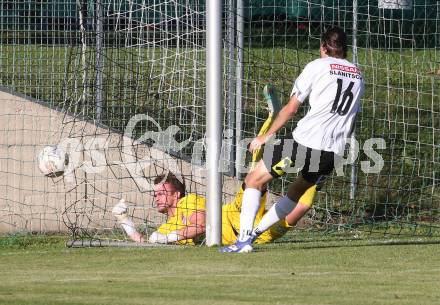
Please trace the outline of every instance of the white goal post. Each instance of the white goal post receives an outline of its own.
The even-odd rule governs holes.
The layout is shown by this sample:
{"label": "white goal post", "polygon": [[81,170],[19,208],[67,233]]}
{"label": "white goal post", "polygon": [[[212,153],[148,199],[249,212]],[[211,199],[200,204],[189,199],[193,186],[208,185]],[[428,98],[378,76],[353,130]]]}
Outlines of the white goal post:
{"label": "white goal post", "polygon": [[206,117],[207,137],[207,155],[206,159],[207,179],[207,187],[206,196],[207,200],[206,221],[206,242],[208,246],[222,245],[222,212],[221,208],[222,204],[222,182],[220,170],[220,157],[222,145],[222,134],[223,130],[222,117],[222,80],[223,76],[222,53],[222,0],[212,0],[207,2],[206,7],[206,22],[207,26],[206,39],[206,102],[207,113]]}

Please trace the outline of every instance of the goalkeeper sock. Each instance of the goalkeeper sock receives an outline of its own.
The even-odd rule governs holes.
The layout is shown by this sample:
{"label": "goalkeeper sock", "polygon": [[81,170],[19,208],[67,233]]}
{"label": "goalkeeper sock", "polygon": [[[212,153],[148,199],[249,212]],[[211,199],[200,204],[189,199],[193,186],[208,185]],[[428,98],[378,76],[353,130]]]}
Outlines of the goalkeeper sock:
{"label": "goalkeeper sock", "polygon": [[284,219],[293,209],[296,205],[296,203],[286,196],[284,196],[269,209],[255,229],[254,232],[257,236],[261,234],[268,229],[274,224],[278,222],[280,219]]}
{"label": "goalkeeper sock", "polygon": [[240,232],[239,241],[243,241],[247,240],[250,236],[252,232],[253,228],[253,224],[255,220],[256,215],[258,211],[261,197],[261,191],[251,188],[246,188],[243,193],[241,210],[240,217]]}

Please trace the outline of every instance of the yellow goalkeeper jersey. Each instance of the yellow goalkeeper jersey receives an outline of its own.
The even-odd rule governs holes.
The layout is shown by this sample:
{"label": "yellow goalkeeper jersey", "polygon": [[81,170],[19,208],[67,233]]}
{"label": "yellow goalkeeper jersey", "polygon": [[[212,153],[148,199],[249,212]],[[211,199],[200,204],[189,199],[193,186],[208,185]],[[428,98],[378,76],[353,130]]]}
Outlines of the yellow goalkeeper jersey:
{"label": "yellow goalkeeper jersey", "polygon": [[[206,201],[204,197],[194,194],[190,194],[178,200],[175,216],[169,217],[167,221],[161,225],[159,227],[157,231],[162,234],[168,234],[174,231],[180,230],[190,226],[195,225],[190,222],[190,217],[194,212],[201,211],[205,211]],[[192,239],[187,239],[185,240],[179,240],[178,244],[193,245],[197,242]]]}

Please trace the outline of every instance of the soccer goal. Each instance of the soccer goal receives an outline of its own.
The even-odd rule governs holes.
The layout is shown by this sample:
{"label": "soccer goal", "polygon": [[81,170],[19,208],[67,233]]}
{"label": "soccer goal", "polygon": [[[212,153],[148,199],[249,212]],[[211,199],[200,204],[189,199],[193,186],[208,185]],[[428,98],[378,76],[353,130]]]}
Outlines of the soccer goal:
{"label": "soccer goal", "polygon": [[[312,238],[440,238],[440,25],[440,3],[432,0],[332,1],[227,0],[223,2],[218,28],[222,34],[218,52],[222,60],[217,70],[222,84],[220,95],[222,111],[217,123],[207,119],[207,76],[208,19],[206,0],[135,0],[66,1],[38,1],[7,2],[0,18],[0,117],[0,191],[0,232],[67,232],[78,245],[122,245],[127,238],[110,211],[120,199],[125,199],[136,227],[147,236],[167,219],[157,211],[152,194],[154,178],[171,171],[185,184],[187,193],[207,196],[207,132],[210,124],[216,125],[222,145],[218,154],[218,172],[222,182],[221,202],[231,201],[250,165],[246,145],[257,133],[269,113],[262,94],[265,84],[274,84],[283,103],[288,100],[294,80],[307,63],[319,56],[320,36],[327,27],[338,24],[350,35],[349,59],[358,64],[366,80],[366,89],[353,140],[347,148],[345,166],[330,176],[316,197],[312,210],[296,228],[283,237],[284,241]],[[36,156],[47,145],[60,145],[70,156],[63,176],[49,178],[37,171]],[[272,199],[286,192],[286,187],[296,176],[292,174],[271,184],[268,205],[273,203]],[[287,135],[307,110],[306,103],[292,122],[279,135]]]}

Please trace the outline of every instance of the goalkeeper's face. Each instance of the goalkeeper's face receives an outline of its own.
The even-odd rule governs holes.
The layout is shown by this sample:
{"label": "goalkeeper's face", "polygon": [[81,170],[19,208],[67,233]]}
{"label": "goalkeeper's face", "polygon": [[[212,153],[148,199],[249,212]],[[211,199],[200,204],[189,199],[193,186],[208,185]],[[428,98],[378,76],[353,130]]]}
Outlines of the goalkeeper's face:
{"label": "goalkeeper's face", "polygon": [[165,182],[166,183],[160,183],[154,186],[154,196],[158,212],[168,214],[169,209],[176,207],[179,199],[179,192],[175,190],[174,186],[169,183]]}

